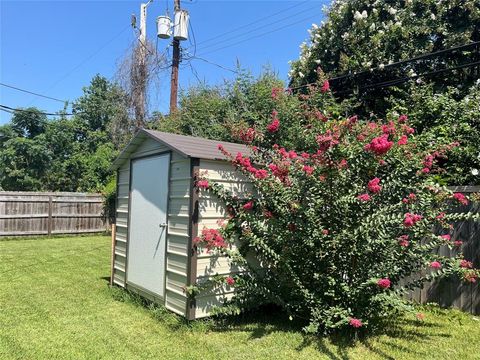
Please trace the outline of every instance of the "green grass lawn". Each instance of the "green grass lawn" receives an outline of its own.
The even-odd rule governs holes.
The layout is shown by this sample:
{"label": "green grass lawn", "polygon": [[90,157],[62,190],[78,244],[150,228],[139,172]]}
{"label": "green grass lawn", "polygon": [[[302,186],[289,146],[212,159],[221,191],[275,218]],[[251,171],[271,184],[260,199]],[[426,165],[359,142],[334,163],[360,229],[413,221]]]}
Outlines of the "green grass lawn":
{"label": "green grass lawn", "polygon": [[398,320],[389,327],[384,335],[371,336],[354,342],[304,336],[296,325],[291,323],[283,315],[261,314],[221,322],[199,321],[189,324],[160,308],[143,306],[138,299],[116,288],[110,289],[107,282],[110,264],[110,238],[100,236],[0,241],[0,359],[276,359],[464,359],[480,359],[480,320],[457,311],[432,308],[425,310],[426,320],[420,323],[411,316]]}

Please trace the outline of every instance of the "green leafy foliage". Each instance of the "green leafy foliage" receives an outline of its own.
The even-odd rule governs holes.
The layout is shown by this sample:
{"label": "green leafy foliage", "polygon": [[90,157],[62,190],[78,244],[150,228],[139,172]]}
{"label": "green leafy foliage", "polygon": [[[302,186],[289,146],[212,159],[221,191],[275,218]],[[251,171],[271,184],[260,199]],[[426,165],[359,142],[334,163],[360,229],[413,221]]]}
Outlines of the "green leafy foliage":
{"label": "green leafy foliage", "polygon": [[[450,237],[450,223],[464,219],[479,219],[478,215],[456,211],[459,204],[467,204],[470,200],[461,194],[454,194],[435,183],[435,176],[442,172],[441,162],[447,154],[458,151],[457,144],[437,140],[426,147],[418,140],[405,115],[389,119],[388,123],[360,120],[357,116],[345,118],[337,113],[337,106],[325,86],[321,92],[312,88],[306,98],[299,102],[291,95],[274,96],[279,108],[284,107],[291,112],[284,117],[282,111],[274,112],[266,129],[247,129],[245,141],[252,145],[250,154],[230,154],[220,147],[239,171],[252,182],[251,196],[241,198],[222,186],[200,178],[196,186],[210,191],[224,201],[229,217],[227,225],[220,230],[204,229],[196,241],[198,245],[226,256],[243,270],[233,279],[237,294],[226,310],[243,309],[263,303],[276,303],[295,317],[308,321],[305,331],[326,333],[339,329],[370,328],[410,308],[401,296],[426,282],[442,276],[457,276],[475,282],[480,272],[462,261],[461,243]],[[279,145],[294,122],[299,126],[296,138],[291,133],[288,141],[298,147],[285,148]],[[436,255],[434,251],[441,247],[456,249],[457,255],[451,258]],[[432,232],[435,227],[440,228],[442,236]],[[197,284],[198,290],[206,284]]]}
{"label": "green leafy foliage", "polygon": [[109,169],[111,162],[118,153],[118,149],[123,146],[131,135],[131,130],[127,115],[125,96],[121,89],[104,78],[98,75],[92,79],[90,86],[84,88],[84,94],[73,105],[75,116],[68,119],[62,116],[56,119],[49,120],[37,109],[32,108],[15,111],[10,124],[0,127],[0,186],[3,190],[22,191],[101,191],[112,175]]}
{"label": "green leafy foliage", "polygon": [[[438,175],[438,180],[448,185],[460,185],[477,184],[479,180],[478,173],[479,154],[480,110],[478,103],[478,70],[474,67],[464,67],[460,69],[445,71],[443,70],[478,61],[475,47],[455,52],[447,52],[417,61],[395,65],[397,62],[471,43],[480,40],[480,3],[476,0],[461,1],[411,0],[344,0],[333,2],[326,12],[326,20],[320,25],[314,24],[309,31],[309,41],[302,44],[299,59],[292,64],[290,74],[292,87],[302,86],[319,80],[319,68],[325,77],[331,79],[344,74],[345,79],[332,81],[337,99],[350,99],[351,108],[355,113],[367,117],[371,112],[384,119],[393,108],[408,109],[409,117],[419,133],[425,135],[425,139],[454,139],[462,144],[462,152],[445,160],[446,173]],[[408,82],[391,86],[387,80],[409,78]],[[378,84],[369,88],[365,84]],[[431,72],[429,76],[417,76]]]}

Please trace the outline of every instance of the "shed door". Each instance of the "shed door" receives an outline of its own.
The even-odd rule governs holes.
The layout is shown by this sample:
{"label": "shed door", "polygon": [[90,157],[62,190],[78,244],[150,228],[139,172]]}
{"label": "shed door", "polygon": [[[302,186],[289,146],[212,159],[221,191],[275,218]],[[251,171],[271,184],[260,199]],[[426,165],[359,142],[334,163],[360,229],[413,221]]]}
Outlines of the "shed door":
{"label": "shed door", "polygon": [[131,192],[129,234],[128,245],[127,283],[163,297],[165,284],[165,256],[167,223],[168,185],[170,154],[165,154],[136,160],[132,160],[131,171]]}

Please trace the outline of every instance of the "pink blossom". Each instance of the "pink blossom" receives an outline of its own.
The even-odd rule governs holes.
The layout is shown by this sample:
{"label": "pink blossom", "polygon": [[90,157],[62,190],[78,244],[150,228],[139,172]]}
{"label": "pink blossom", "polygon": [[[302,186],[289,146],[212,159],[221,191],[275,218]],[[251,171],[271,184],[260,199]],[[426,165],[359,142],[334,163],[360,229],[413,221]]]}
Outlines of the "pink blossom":
{"label": "pink blossom", "polygon": [[323,235],[328,235],[329,234],[329,230],[325,229],[323,229],[322,232]]}
{"label": "pink blossom", "polygon": [[302,152],[301,157],[305,159],[309,159],[310,158],[310,154],[306,153],[307,152]]}
{"label": "pink blossom", "polygon": [[348,167],[348,163],[346,159],[342,159],[339,164],[338,166],[340,169],[344,169]]}
{"label": "pink blossom", "polygon": [[235,281],[233,277],[229,276],[225,278],[226,283],[230,286],[233,286],[235,283]]}
{"label": "pink blossom", "polygon": [[277,99],[278,95],[282,93],[283,89],[281,88],[272,88],[272,90],[271,95],[272,99]]}
{"label": "pink blossom", "polygon": [[446,235],[441,235],[441,238],[445,240],[449,241],[451,240],[451,236],[448,234],[444,234]]}
{"label": "pink blossom", "polygon": [[350,325],[355,328],[359,328],[363,326],[363,324],[361,320],[354,318],[350,318],[349,322],[349,326]]}
{"label": "pink blossom", "polygon": [[303,165],[303,170],[307,175],[311,175],[313,173],[314,169],[313,167],[306,165],[304,167]]}
{"label": "pink blossom", "polygon": [[408,247],[410,243],[409,240],[409,236],[407,235],[401,235],[398,239],[399,245],[403,247]]}
{"label": "pink blossom", "polygon": [[328,80],[325,80],[322,85],[321,89],[320,89],[322,93],[323,93],[327,92],[330,88],[330,86]]}
{"label": "pink blossom", "polygon": [[267,129],[270,133],[274,133],[278,131],[280,126],[280,123],[278,119],[276,117],[268,126],[267,124]]}
{"label": "pink blossom", "polygon": [[393,142],[392,142],[388,140],[388,136],[389,135],[385,134],[379,137],[373,138],[369,144],[365,145],[364,149],[367,151],[371,151],[377,155],[383,155],[387,153],[393,145]]}
{"label": "pink blossom", "polygon": [[319,146],[320,151],[326,151],[330,148],[338,144],[339,142],[339,134],[331,131],[332,130],[327,130],[324,134],[318,135],[316,140]]}
{"label": "pink blossom", "polygon": [[365,193],[365,194],[358,195],[357,198],[358,199],[361,201],[366,202],[370,200],[371,200],[371,198],[369,194]]}
{"label": "pink blossom", "polygon": [[434,261],[430,263],[430,267],[434,268],[435,269],[440,269],[442,267],[441,263],[437,261]]}
{"label": "pink blossom", "polygon": [[406,135],[402,135],[398,141],[397,144],[400,145],[406,145],[408,143],[408,139]]}
{"label": "pink blossom", "polygon": [[405,227],[411,227],[413,226],[424,217],[420,216],[422,215],[407,213],[406,212],[405,217],[403,223]]}
{"label": "pink blossom", "polygon": [[327,122],[328,121],[328,117],[326,116],[321,112],[317,110],[314,114],[315,118],[323,122]]}
{"label": "pink blossom", "polygon": [[459,247],[463,244],[463,242],[459,240],[457,240],[453,242],[454,246]]}
{"label": "pink blossom", "polygon": [[259,179],[264,179],[268,176],[268,172],[267,171],[263,169],[258,169],[260,170],[256,170],[255,175],[256,178]]}
{"label": "pink blossom", "polygon": [[471,271],[470,271],[466,273],[465,272],[464,277],[465,281],[472,283],[475,283],[477,281],[478,277],[478,276],[475,272]]}
{"label": "pink blossom", "polygon": [[373,193],[377,193],[381,191],[382,188],[379,184],[381,180],[377,177],[376,177],[369,181],[367,186],[369,191]]}
{"label": "pink blossom", "polygon": [[197,183],[197,187],[200,188],[207,189],[209,187],[209,183],[208,180],[202,179],[203,180],[198,180]]}
{"label": "pink blossom", "polygon": [[464,259],[460,261],[460,267],[469,269],[473,268],[473,263]]}
{"label": "pink blossom", "polygon": [[253,207],[253,201],[249,201],[243,205],[243,209],[249,211],[247,210],[251,210]]}
{"label": "pink blossom", "polygon": [[426,167],[422,169],[421,172],[426,174],[430,172],[430,169]]}
{"label": "pink blossom", "polygon": [[385,289],[389,288],[391,285],[391,281],[387,278],[382,278],[377,281],[377,285],[382,288]]}
{"label": "pink blossom", "polygon": [[444,218],[446,214],[445,212],[440,212],[442,213],[438,213],[440,214],[435,217],[437,218],[435,219],[440,220]]}
{"label": "pink blossom", "polygon": [[399,116],[398,121],[400,123],[404,123],[408,120],[408,116],[407,115],[403,115],[403,114]]}
{"label": "pink blossom", "polygon": [[454,193],[453,196],[453,198],[463,205],[468,205],[468,199],[461,193]]}

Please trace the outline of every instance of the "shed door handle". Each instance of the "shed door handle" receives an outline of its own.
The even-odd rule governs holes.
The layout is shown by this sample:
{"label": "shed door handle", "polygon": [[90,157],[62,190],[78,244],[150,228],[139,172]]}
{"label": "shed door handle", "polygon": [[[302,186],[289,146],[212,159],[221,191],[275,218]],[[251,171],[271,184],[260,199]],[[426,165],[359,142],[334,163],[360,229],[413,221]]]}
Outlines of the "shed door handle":
{"label": "shed door handle", "polygon": [[167,225],[166,223],[163,223],[159,224],[159,227],[165,228]]}

